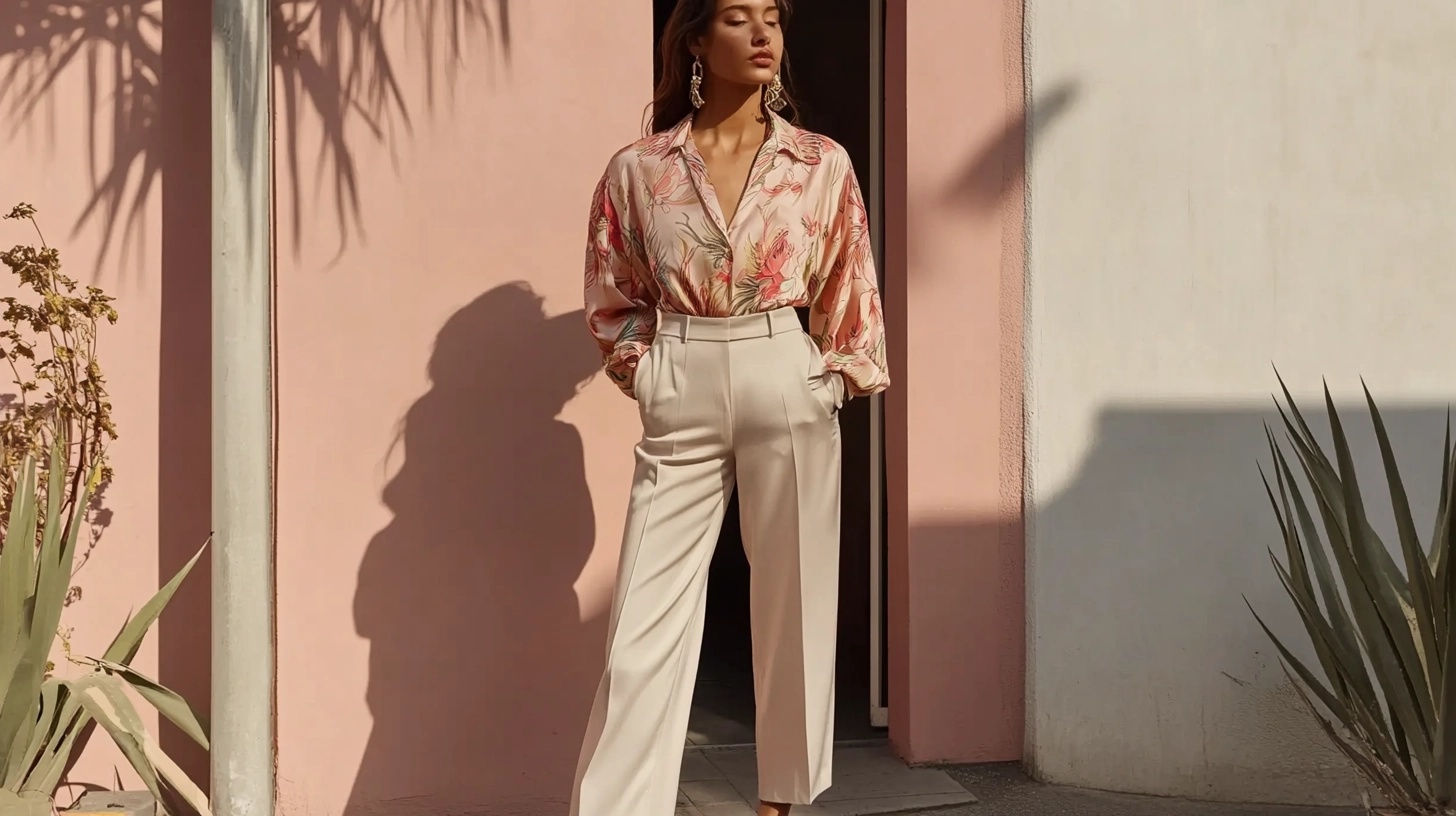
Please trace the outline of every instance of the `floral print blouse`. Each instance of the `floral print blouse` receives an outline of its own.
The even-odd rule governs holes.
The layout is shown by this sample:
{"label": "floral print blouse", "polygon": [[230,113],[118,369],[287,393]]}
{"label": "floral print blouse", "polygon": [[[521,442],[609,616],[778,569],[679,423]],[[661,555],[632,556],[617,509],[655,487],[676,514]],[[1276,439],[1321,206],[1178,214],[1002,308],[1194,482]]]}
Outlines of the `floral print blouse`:
{"label": "floral print blouse", "polygon": [[632,397],[636,364],[655,339],[658,310],[692,316],[723,317],[761,313],[784,307],[810,307],[810,334],[831,370],[842,373],[850,396],[870,395],[889,387],[883,320],[864,201],[846,150],[828,138],[797,128],[778,116],[771,116],[769,136],[756,158],[732,223],[726,222],[702,158],[691,137],[691,116],[674,128],[640,140],[613,157],[593,196],[585,271],[585,299],[588,324],[602,352],[606,373],[627,394]]}

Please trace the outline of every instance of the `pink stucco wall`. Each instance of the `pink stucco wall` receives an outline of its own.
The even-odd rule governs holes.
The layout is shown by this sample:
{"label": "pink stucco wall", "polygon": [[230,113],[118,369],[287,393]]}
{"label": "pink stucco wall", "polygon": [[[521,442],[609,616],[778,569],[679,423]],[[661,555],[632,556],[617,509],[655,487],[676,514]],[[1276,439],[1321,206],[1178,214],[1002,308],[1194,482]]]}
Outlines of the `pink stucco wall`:
{"label": "pink stucco wall", "polygon": [[[431,22],[393,15],[359,67],[376,72],[387,57],[409,115],[356,89],[361,111],[342,110],[327,83],[321,110],[308,65],[339,32],[315,26],[278,74],[279,228],[278,784],[282,814],[511,813],[564,813],[579,741],[603,658],[605,623],[638,426],[635,407],[603,378],[581,314],[581,269],[589,196],[611,153],[638,136],[651,87],[651,4],[578,4],[566,15],[549,3],[476,2],[488,16],[462,34],[460,60],[451,62],[444,13]],[[334,185],[343,177],[356,187],[357,205],[339,202]],[[365,113],[378,119],[384,138],[372,136]],[[349,76],[348,65],[324,75]]]}
{"label": "pink stucco wall", "polygon": [[1024,557],[1022,523],[1022,212],[1023,144],[1020,0],[964,0],[888,4],[886,70],[886,271],[895,387],[886,399],[890,571],[889,614],[891,739],[899,752],[909,760],[1013,760],[1021,755],[1024,712]]}
{"label": "pink stucco wall", "polygon": [[[482,0],[452,59],[447,18],[419,18],[420,4],[392,4],[379,32],[337,15],[338,4],[282,3],[276,100],[278,215],[278,773],[283,814],[438,813],[490,806],[511,813],[560,812],[597,671],[637,423],[633,406],[602,380],[580,319],[580,263],[586,201],[608,155],[637,134],[650,88],[651,4],[585,5],[568,17],[519,0]],[[887,290],[897,382],[886,401],[890,490],[892,739],[910,759],[1012,759],[1021,753],[1023,648],[1021,498],[1021,19],[1017,0],[889,2],[886,102]],[[123,436],[114,451],[119,479],[106,498],[116,517],[81,580],[87,594],[67,615],[81,652],[99,650],[121,620],[202,541],[208,529],[208,14],[204,4],[154,0],[130,31],[82,14],[41,26],[35,6],[0,11],[0,60],[29,59],[72,36],[88,43],[96,58],[66,64],[0,154],[5,199],[35,202],[72,272],[114,291],[124,316],[102,346]],[[205,708],[208,657],[206,564],[202,566],[140,661]],[[108,783],[119,758],[101,746],[78,767],[79,780]],[[115,191],[115,207],[82,217],[93,195]],[[204,758],[169,738],[192,771],[205,777]],[[5,222],[0,244],[24,239],[24,230]]]}

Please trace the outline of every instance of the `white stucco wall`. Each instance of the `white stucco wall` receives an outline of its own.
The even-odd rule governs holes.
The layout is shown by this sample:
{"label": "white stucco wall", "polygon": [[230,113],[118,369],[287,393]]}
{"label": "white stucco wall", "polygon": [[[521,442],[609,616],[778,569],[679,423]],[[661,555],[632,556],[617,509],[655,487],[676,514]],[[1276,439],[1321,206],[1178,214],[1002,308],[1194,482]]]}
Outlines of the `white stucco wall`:
{"label": "white stucco wall", "polygon": [[1351,802],[1357,795],[1351,772],[1324,745],[1241,599],[1245,595],[1284,632],[1303,641],[1297,621],[1269,567],[1264,547],[1280,543],[1254,465],[1266,459],[1260,421],[1271,416],[1272,362],[1311,411],[1326,376],[1369,465],[1362,481],[1376,506],[1385,504],[1373,440],[1359,399],[1361,375],[1387,411],[1422,530],[1430,530],[1445,405],[1456,392],[1456,360],[1448,345],[1456,282],[1456,3],[1437,0],[1028,0],[1028,77],[1034,104],[1069,95],[1066,105],[1040,105],[1030,144],[1028,548],[1029,644],[1028,755],[1036,773],[1051,782],[1229,800]]}

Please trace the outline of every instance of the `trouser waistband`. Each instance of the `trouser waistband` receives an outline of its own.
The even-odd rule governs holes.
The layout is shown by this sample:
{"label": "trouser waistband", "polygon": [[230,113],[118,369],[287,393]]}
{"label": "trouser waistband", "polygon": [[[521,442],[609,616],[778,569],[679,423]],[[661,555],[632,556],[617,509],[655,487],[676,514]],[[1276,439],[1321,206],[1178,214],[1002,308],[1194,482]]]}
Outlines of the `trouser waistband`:
{"label": "trouser waistband", "polygon": [[658,334],[674,337],[684,341],[726,342],[775,336],[781,334],[803,332],[797,313],[793,307],[783,307],[772,311],[750,315],[727,317],[700,317],[664,312],[660,314]]}

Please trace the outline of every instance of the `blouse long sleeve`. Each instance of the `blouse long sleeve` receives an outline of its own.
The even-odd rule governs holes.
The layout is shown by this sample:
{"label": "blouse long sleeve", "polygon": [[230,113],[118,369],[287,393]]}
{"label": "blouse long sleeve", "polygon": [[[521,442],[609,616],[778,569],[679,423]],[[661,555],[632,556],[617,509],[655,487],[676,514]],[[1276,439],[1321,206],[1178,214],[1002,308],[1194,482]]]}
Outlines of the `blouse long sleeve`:
{"label": "blouse long sleeve", "polygon": [[656,298],[645,283],[646,271],[641,232],[630,223],[630,198],[623,176],[610,167],[597,186],[591,207],[585,267],[585,312],[589,328],[603,354],[603,366],[610,379],[626,394],[635,399],[634,385],[637,362],[653,342],[657,327]]}
{"label": "blouse long sleeve", "polygon": [[887,366],[883,315],[865,205],[855,174],[845,157],[838,206],[826,228],[825,274],[810,314],[811,334],[824,356],[828,368],[842,374],[849,396],[865,396],[884,391],[890,384]]}

